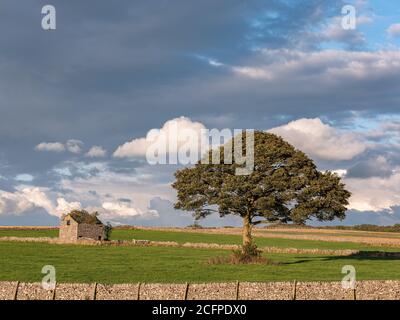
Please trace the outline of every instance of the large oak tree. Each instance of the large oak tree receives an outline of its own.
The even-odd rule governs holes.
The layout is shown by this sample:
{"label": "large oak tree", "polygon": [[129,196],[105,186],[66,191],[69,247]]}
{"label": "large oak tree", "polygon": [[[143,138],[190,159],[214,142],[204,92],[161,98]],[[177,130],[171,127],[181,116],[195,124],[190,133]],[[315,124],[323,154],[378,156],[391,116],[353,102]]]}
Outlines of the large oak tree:
{"label": "large oak tree", "polygon": [[[175,173],[176,180],[172,185],[177,191],[178,202],[174,205],[176,209],[192,211],[197,219],[204,217],[214,212],[218,212],[221,217],[231,214],[240,216],[243,220],[243,245],[249,245],[252,241],[251,232],[252,226],[262,223],[274,222],[303,224],[309,219],[314,218],[320,221],[332,220],[336,218],[343,220],[350,195],[338,176],[328,171],[324,172],[319,171],[313,161],[305,154],[274,134],[257,131],[254,134],[254,171],[248,175],[235,175],[235,169],[242,166],[234,162],[230,164],[223,164],[223,157],[225,149],[232,144],[226,144],[220,147],[221,164],[204,164],[200,161],[193,167],[180,170]],[[245,152],[245,133],[243,135],[243,152]],[[212,150],[206,156],[211,159]]]}

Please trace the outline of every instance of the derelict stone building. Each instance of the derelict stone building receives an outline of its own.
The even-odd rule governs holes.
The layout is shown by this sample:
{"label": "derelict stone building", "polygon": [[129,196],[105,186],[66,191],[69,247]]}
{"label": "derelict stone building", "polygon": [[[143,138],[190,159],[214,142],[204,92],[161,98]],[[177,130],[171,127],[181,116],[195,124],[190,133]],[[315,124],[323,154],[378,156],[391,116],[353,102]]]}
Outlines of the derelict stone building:
{"label": "derelict stone building", "polygon": [[84,211],[74,211],[69,214],[62,217],[59,229],[59,238],[64,241],[69,242],[74,242],[80,239],[90,239],[100,241],[105,240],[105,227],[102,222],[98,219],[96,215],[90,214]]}

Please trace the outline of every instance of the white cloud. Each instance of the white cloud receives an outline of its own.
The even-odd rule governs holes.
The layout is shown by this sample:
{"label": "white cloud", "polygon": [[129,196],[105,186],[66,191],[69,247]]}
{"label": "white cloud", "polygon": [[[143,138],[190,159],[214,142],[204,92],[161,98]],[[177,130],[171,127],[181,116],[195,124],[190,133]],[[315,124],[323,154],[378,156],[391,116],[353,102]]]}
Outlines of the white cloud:
{"label": "white cloud", "polygon": [[[358,31],[357,29],[353,30],[347,30],[342,27],[342,22],[343,16],[338,17],[333,17],[329,22],[325,29],[321,32],[313,35],[321,42],[326,42],[333,41],[337,42],[346,43],[352,46],[356,46],[363,45],[366,41],[365,37],[362,32]],[[361,16],[356,18],[356,25],[368,24],[373,22],[373,18],[368,16]]]}
{"label": "white cloud", "polygon": [[35,147],[36,150],[41,151],[57,152],[61,152],[65,151],[65,145],[59,142],[42,142]]}
{"label": "white cloud", "polygon": [[34,187],[18,186],[14,192],[8,192],[0,189],[0,214],[14,215],[19,215],[35,208],[42,208],[49,214],[55,216],[59,216],[64,213],[66,213],[74,209],[80,209],[82,205],[78,202],[69,202],[62,198],[57,198],[57,205],[53,204],[48,195],[51,191],[46,188]]}
{"label": "white cloud", "polygon": [[37,208],[42,208],[46,210],[49,214],[54,214],[53,210],[53,206],[51,202],[46,195],[43,189],[36,187],[20,187],[14,192],[9,192],[0,190],[0,213],[5,214],[20,214],[30,209]]}
{"label": "white cloud", "polygon": [[107,151],[105,149],[100,146],[93,146],[86,154],[87,157],[92,157],[90,158],[99,157],[105,157],[107,153]]}
{"label": "white cloud", "polygon": [[14,193],[1,190],[0,191],[0,214],[14,214],[18,215],[27,210],[33,208],[33,204],[26,199],[21,193]]}
{"label": "white cloud", "polygon": [[79,153],[82,151],[83,142],[79,140],[71,139],[67,141],[66,146],[66,147],[69,152],[78,154]]}
{"label": "white cloud", "polygon": [[19,174],[14,178],[16,181],[25,182],[30,182],[34,180],[34,177],[32,175],[28,174]]}
{"label": "white cloud", "polygon": [[133,216],[142,216],[158,217],[158,212],[155,210],[149,210],[143,211],[139,209],[134,207],[129,203],[118,201],[120,202],[105,202],[102,204],[102,208],[106,210],[106,213],[102,215],[120,216],[124,217]]}
{"label": "white cloud", "polygon": [[384,211],[393,212],[393,208],[396,206],[400,206],[400,167],[394,174],[387,178],[373,177],[365,179],[357,178],[345,178],[344,182],[349,191],[353,193],[350,199],[349,209],[360,211],[366,211],[379,212]]}
{"label": "white cloud", "polygon": [[82,209],[82,206],[80,202],[69,202],[67,201],[63,198],[58,198],[57,201],[57,206],[55,209],[56,212],[60,215],[65,214],[72,211],[73,210],[78,210]]}
{"label": "white cloud", "polygon": [[[153,129],[148,132],[146,137],[138,138],[119,146],[113,155],[120,158],[129,157],[145,156],[150,146],[155,145],[161,145],[165,147],[165,152],[177,153],[183,145],[193,144],[193,147],[201,146],[203,133],[200,131],[205,128],[203,124],[199,122],[194,122],[190,119],[185,117],[179,117],[165,122],[161,129]],[[193,141],[187,139],[188,135],[195,136],[197,140]],[[175,141],[178,140],[176,144],[170,143],[173,139]]]}
{"label": "white cloud", "polygon": [[69,139],[65,144],[60,142],[43,142],[38,144],[35,148],[35,150],[39,151],[58,152],[63,152],[66,150],[72,153],[80,153],[82,149],[83,143],[82,141],[73,139]]}
{"label": "white cloud", "polygon": [[327,124],[324,124],[319,118],[311,119],[307,119],[303,118],[289,123],[285,125],[269,130],[271,132],[279,135],[293,145],[311,156],[326,160],[350,160],[365,151],[367,147],[365,143],[361,140],[359,136],[354,133],[347,132],[336,129]]}
{"label": "white cloud", "polygon": [[209,59],[208,62],[211,66],[218,67],[224,66],[224,64],[223,64],[218,61],[214,59]]}
{"label": "white cloud", "polygon": [[387,32],[391,37],[396,38],[394,37],[399,37],[400,35],[400,23],[395,23],[397,24],[392,24],[387,30]]}
{"label": "white cloud", "polygon": [[336,174],[340,177],[344,177],[347,173],[347,170],[345,169],[337,169],[335,170],[331,170],[332,173]]}
{"label": "white cloud", "polygon": [[47,196],[45,192],[48,189],[44,189],[37,187],[26,187],[22,186],[17,188],[17,193],[22,196],[36,207],[43,208],[49,213],[52,214],[53,208],[53,206],[51,202]]}
{"label": "white cloud", "polygon": [[132,171],[115,172],[106,167],[95,176],[72,177],[66,177],[62,179],[59,185],[60,189],[70,190],[69,197],[77,200],[84,204],[84,207],[99,211],[102,218],[114,219],[125,217],[139,217],[148,218],[155,217],[157,213],[152,211],[151,204],[152,199],[158,198],[174,202],[176,197],[175,192],[170,185],[174,169],[168,166],[161,165],[156,168],[147,164],[142,167],[132,168]]}
{"label": "white cloud", "polygon": [[236,66],[231,66],[231,71],[243,77],[269,81],[274,79],[274,84],[280,84],[281,80],[287,85],[292,82],[299,82],[310,81],[317,83],[322,88],[328,85],[339,84],[346,80],[352,80],[367,79],[372,76],[375,79],[392,75],[397,75],[400,71],[400,56],[398,51],[378,51],[372,52],[360,51],[327,50],[311,52],[295,50],[281,49],[277,50],[267,49],[262,49],[256,59],[248,61],[248,65]]}
{"label": "white cloud", "polygon": [[232,67],[232,70],[237,74],[256,79],[265,79],[269,80],[273,79],[273,74],[267,70],[263,68],[249,67]]}

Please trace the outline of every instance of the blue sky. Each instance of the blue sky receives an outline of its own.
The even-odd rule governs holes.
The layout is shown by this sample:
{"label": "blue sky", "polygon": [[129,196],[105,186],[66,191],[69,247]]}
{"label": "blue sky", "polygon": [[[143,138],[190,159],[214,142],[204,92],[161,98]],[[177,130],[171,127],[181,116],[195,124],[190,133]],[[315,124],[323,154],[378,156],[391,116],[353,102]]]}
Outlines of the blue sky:
{"label": "blue sky", "polygon": [[371,0],[364,10],[368,12],[375,17],[374,22],[367,26],[361,28],[369,42],[371,46],[371,49],[380,49],[388,46],[389,45],[400,45],[399,38],[391,38],[387,33],[388,26],[394,24],[399,23],[400,17],[400,9],[398,5],[395,1],[383,1]]}
{"label": "blue sky", "polygon": [[[0,225],[57,225],[60,214],[72,208],[82,208],[99,211],[103,220],[119,223],[186,226],[194,221],[189,213],[174,210],[175,192],[170,186],[177,165],[149,165],[145,160],[144,139],[148,131],[155,127],[166,133],[173,119],[184,129],[215,128],[249,128],[276,132],[311,156],[322,170],[334,170],[343,176],[344,182],[353,194],[345,224],[367,223],[390,224],[400,222],[400,51],[400,8],[396,1],[358,0],[353,1],[329,0],[284,1],[280,0],[129,1],[122,0],[115,4],[105,1],[51,1],[56,9],[57,30],[45,31],[41,28],[41,8],[49,2],[4,0],[0,3],[0,112]],[[342,7],[349,4],[356,9],[357,29],[348,31],[342,28]],[[207,225],[230,225],[240,223],[234,218],[221,218],[214,216],[202,222]]]}

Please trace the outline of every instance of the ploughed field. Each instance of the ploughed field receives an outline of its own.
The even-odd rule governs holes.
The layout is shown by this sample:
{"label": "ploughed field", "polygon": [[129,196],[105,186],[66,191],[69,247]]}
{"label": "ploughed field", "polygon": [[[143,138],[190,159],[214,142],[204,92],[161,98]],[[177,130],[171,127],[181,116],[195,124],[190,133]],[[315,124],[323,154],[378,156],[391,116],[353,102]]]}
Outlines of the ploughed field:
{"label": "ploughed field", "polygon": [[[162,247],[89,246],[24,242],[0,241],[0,280],[41,281],[42,277],[41,270],[44,265],[53,265],[56,269],[58,282],[92,282],[109,283],[144,282],[211,282],[242,281],[282,281],[293,280],[306,281],[341,280],[344,276],[341,272],[343,266],[352,265],[356,268],[358,280],[400,279],[400,258],[358,256],[360,255],[346,256],[307,254],[268,253],[263,255],[280,264],[231,265],[227,264],[209,264],[207,260],[219,256],[229,256],[230,250],[206,248]],[[400,251],[400,234],[392,233],[315,229],[261,229],[255,231],[255,239],[259,247],[269,247],[312,249],[353,249],[365,251]],[[191,230],[181,229],[141,228],[143,229],[114,229],[112,235],[112,240],[142,240],[227,244],[241,244],[240,229],[230,228]],[[25,229],[21,227],[15,228],[0,229],[0,237],[58,237],[58,229]]]}

